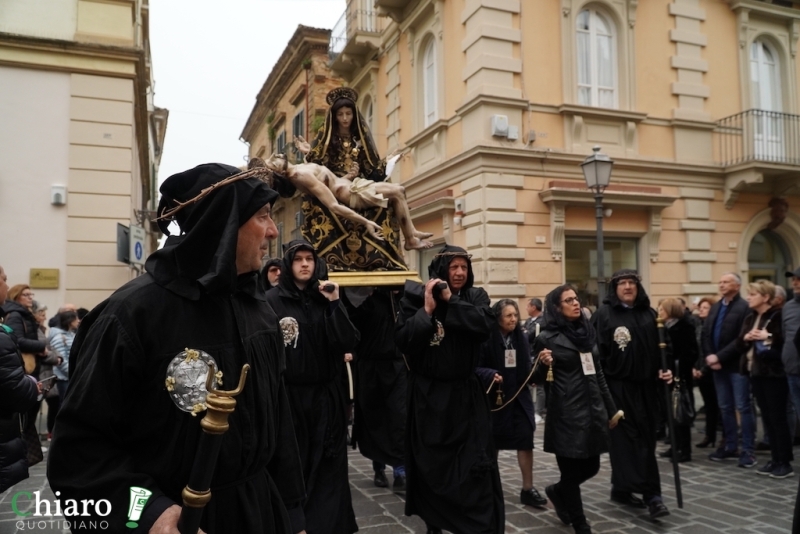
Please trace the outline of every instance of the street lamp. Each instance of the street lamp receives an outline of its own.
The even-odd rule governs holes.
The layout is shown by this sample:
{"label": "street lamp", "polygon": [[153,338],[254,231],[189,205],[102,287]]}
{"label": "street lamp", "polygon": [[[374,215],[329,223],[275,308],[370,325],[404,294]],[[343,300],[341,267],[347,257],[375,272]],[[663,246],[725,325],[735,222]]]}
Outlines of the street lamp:
{"label": "street lamp", "polygon": [[587,187],[594,192],[596,213],[597,237],[597,269],[598,291],[598,307],[602,304],[605,294],[603,231],[603,192],[610,182],[613,162],[607,155],[600,153],[600,146],[594,146],[592,155],[586,158],[581,165]]}

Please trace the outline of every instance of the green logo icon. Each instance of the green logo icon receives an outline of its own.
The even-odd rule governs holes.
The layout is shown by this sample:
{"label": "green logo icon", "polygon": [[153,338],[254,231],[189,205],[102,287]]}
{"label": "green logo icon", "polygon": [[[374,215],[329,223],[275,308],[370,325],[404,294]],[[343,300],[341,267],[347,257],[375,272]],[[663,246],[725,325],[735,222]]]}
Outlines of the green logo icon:
{"label": "green logo icon", "polygon": [[134,529],[138,527],[137,521],[139,520],[146,504],[152,493],[152,492],[144,488],[136,487],[130,487],[130,500],[128,516],[129,521],[125,524],[129,528]]}

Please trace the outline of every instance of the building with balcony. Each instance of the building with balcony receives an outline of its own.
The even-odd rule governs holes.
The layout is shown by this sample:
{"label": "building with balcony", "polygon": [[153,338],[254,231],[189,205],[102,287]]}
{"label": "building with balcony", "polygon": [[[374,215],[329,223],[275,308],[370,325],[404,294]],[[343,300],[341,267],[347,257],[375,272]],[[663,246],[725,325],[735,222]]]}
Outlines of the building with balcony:
{"label": "building with balcony", "polygon": [[4,234],[0,244],[0,261],[8,275],[9,284],[27,283],[35,288],[36,298],[54,310],[67,301],[90,309],[142,270],[117,261],[117,224],[142,226],[146,233],[143,257],[157,247],[158,229],[149,222],[157,204],[157,175],[169,112],[153,105],[153,76],[150,53],[148,0],[71,0],[40,2],[6,0],[0,3],[0,218]]}
{"label": "building with balcony", "polygon": [[[596,304],[597,286],[594,198],[586,188],[579,165],[597,144],[616,161],[606,199],[604,275],[623,267],[637,268],[654,299],[679,295],[691,298],[718,293],[716,283],[722,273],[735,270],[746,280],[766,277],[785,285],[784,270],[800,265],[800,61],[796,55],[800,30],[800,1],[774,0],[348,0],[344,26],[332,36],[333,70],[362,95],[360,105],[370,106],[376,142],[382,154],[401,146],[410,150],[393,177],[405,186],[416,226],[448,242],[464,246],[472,253],[476,279],[494,298],[542,296],[559,283],[574,283],[589,303]],[[411,267],[425,273],[432,251],[408,255]]]}
{"label": "building with balcony", "polygon": [[[332,38],[331,30],[307,27],[300,24],[267,78],[258,94],[253,108],[242,132],[241,139],[249,145],[249,157],[267,158],[274,153],[287,153],[290,158],[302,159],[294,149],[293,138],[300,135],[311,142],[318,129],[322,127],[327,109],[326,96],[331,89],[342,85],[342,80],[330,70],[329,46]],[[273,208],[273,216],[278,228],[278,238],[271,243],[270,257],[281,257],[282,244],[300,237],[299,227],[302,223],[301,201],[299,193],[292,199],[279,199]]]}

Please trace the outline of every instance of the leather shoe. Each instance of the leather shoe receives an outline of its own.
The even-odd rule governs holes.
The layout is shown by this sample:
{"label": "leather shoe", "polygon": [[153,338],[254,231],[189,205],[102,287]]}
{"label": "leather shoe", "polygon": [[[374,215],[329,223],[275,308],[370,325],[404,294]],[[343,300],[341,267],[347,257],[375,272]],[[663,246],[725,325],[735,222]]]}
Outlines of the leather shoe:
{"label": "leather shoe", "polygon": [[547,499],[541,496],[535,488],[530,489],[526,490],[523,489],[520,494],[520,503],[524,505],[532,506],[537,507],[545,507],[547,504]]}
{"label": "leather shoe", "polygon": [[708,439],[708,437],[705,437],[702,441],[696,444],[695,445],[696,448],[702,448],[713,447],[714,445],[714,441]]}
{"label": "leather shoe", "polygon": [[545,492],[550,501],[553,505],[556,515],[565,525],[571,525],[572,520],[569,514],[566,510],[563,501],[562,502],[556,491],[555,485],[550,485],[545,488]]}
{"label": "leather shoe", "polygon": [[648,506],[650,518],[652,520],[669,515],[671,514],[663,502],[659,501],[652,501]]}
{"label": "leather shoe", "polygon": [[647,508],[647,506],[643,500],[639,498],[634,496],[632,493],[615,491],[612,490],[611,495],[611,501],[637,508]]}
{"label": "leather shoe", "polygon": [[374,486],[382,488],[387,488],[389,484],[388,483],[388,479],[383,471],[375,471],[374,482]]}

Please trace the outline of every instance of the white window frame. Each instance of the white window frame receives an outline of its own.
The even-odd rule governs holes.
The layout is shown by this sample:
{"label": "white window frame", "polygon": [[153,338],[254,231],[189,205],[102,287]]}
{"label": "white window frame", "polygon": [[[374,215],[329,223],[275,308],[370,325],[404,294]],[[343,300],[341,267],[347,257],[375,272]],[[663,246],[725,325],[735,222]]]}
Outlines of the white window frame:
{"label": "white window frame", "polygon": [[[578,104],[594,107],[607,107],[600,105],[600,90],[611,90],[613,94],[612,99],[612,109],[619,109],[619,91],[618,44],[619,35],[614,19],[602,10],[591,7],[582,10],[575,19],[575,44],[576,56],[575,89],[576,93],[575,100]],[[598,26],[597,21],[600,17],[610,30],[610,58],[611,62],[613,86],[601,88],[599,84],[599,65]],[[578,35],[585,32],[577,29],[577,21],[584,12],[589,12],[589,52],[590,80],[588,84],[581,84],[579,80],[580,76],[578,57],[582,53],[578,42]],[[581,102],[581,87],[588,87],[590,91],[590,102]]]}
{"label": "white window frame", "polygon": [[438,86],[437,73],[438,71],[436,41],[432,36],[424,43],[422,55],[421,70],[423,106],[423,128],[426,128],[438,120]]}

